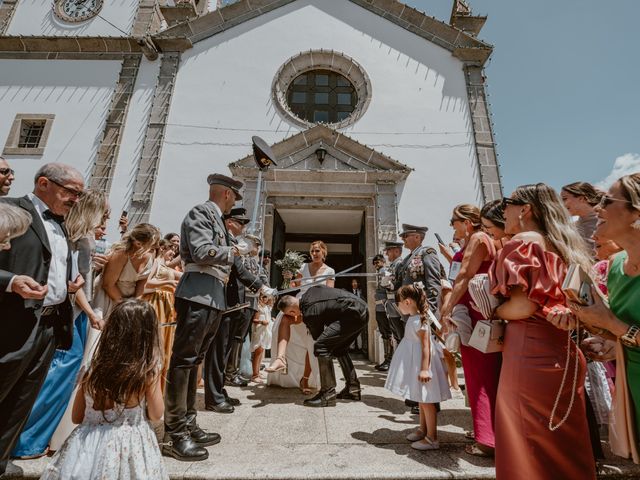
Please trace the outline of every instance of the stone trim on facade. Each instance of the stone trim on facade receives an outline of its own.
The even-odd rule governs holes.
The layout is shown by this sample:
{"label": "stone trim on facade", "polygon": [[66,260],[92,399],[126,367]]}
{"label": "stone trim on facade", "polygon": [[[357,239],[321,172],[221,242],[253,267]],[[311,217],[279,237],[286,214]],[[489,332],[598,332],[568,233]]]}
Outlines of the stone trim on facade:
{"label": "stone trim on facade", "polygon": [[3,0],[0,4],[0,35],[4,35],[10,23],[17,4],[18,0]]}
{"label": "stone trim on facade", "polygon": [[291,123],[306,128],[312,127],[316,124],[297,117],[289,108],[287,98],[287,90],[292,81],[298,76],[308,71],[319,69],[334,71],[341,74],[351,82],[355,89],[358,100],[356,107],[349,117],[339,122],[330,124],[331,128],[339,129],[354,124],[366,111],[371,100],[372,92],[372,87],[370,79],[363,67],[348,55],[330,50],[321,50],[303,52],[287,60],[276,73],[273,81],[271,90],[273,102],[279,112]]}
{"label": "stone trim on facade", "polygon": [[[454,27],[396,0],[348,0],[443,48],[447,49],[463,61],[484,64],[492,52],[492,46]],[[242,0],[227,6],[169,28],[153,37],[156,39],[164,39],[186,37],[194,43],[203,40],[242,23],[295,1],[296,0]]]}
{"label": "stone trim on facade", "polygon": [[91,171],[90,182],[91,188],[110,194],[111,187],[118,157],[130,101],[133,94],[141,60],[141,55],[133,55],[124,57],[119,77],[111,102],[98,152]]}
{"label": "stone trim on facade", "polygon": [[484,202],[502,198],[502,189],[492,124],[485,86],[485,79],[482,67],[466,65],[464,70],[468,96],[470,114],[472,122],[478,167]]}

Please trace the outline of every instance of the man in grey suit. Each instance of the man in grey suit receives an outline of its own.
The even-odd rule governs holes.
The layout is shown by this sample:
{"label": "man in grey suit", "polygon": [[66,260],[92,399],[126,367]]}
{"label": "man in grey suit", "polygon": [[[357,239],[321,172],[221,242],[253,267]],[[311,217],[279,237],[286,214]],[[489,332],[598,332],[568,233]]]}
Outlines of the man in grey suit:
{"label": "man in grey suit", "polygon": [[229,213],[235,202],[241,198],[240,191],[242,183],[224,175],[212,173],[207,180],[210,187],[208,201],[192,208],[187,214],[181,226],[180,254],[185,264],[185,271],[176,290],[177,325],[171,360],[167,376],[167,388],[165,396],[165,435],[162,453],[184,461],[196,461],[208,458],[208,452],[204,447],[220,442],[220,434],[204,432],[197,424],[195,408],[198,366],[202,361],[219,328],[223,312],[227,307],[225,287],[233,264],[242,252],[237,246],[232,246],[223,219],[224,214]]}

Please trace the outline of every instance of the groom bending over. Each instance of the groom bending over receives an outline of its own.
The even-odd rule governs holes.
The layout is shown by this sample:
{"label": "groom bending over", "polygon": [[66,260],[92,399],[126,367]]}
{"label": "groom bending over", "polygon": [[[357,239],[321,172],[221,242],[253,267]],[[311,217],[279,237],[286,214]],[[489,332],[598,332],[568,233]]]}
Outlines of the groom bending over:
{"label": "groom bending over", "polygon": [[[368,321],[368,310],[366,302],[351,293],[339,289],[322,286],[315,286],[306,291],[300,298],[287,295],[280,299],[277,306],[280,311],[299,320],[299,316],[308,328],[314,340],[314,353],[318,360],[321,388],[317,395],[304,401],[304,406],[315,407],[335,406],[337,399],[361,400],[360,384],[353,364],[348,353],[349,347],[366,326]],[[338,359],[346,384],[343,390],[336,395],[336,382],[333,364],[333,356]]]}

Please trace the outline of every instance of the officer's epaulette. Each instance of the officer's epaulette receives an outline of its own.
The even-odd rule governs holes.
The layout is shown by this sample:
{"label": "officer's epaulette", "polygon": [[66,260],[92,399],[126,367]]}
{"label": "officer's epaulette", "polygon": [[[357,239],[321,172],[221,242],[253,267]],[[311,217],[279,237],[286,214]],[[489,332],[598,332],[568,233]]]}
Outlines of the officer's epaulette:
{"label": "officer's epaulette", "polygon": [[426,246],[421,249],[420,254],[422,256],[429,254],[432,255],[437,255],[437,251],[432,247]]}

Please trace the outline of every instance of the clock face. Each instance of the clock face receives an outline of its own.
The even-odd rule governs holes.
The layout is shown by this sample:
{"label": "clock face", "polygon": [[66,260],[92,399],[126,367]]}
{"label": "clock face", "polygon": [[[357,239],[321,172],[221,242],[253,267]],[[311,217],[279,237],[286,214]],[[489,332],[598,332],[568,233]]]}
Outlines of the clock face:
{"label": "clock face", "polygon": [[102,7],[103,0],[56,0],[54,4],[54,13],[63,20],[69,22],[79,22],[87,20],[97,15]]}

